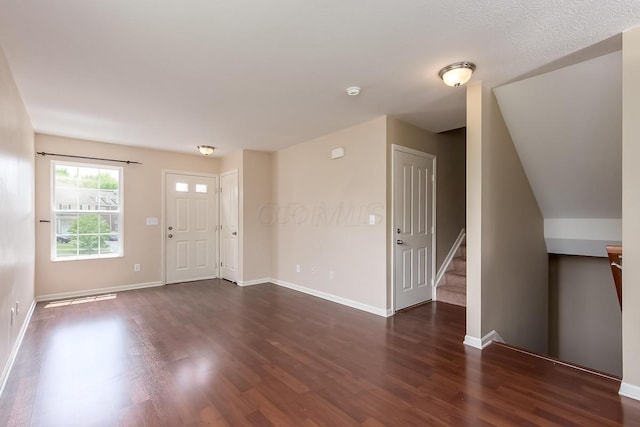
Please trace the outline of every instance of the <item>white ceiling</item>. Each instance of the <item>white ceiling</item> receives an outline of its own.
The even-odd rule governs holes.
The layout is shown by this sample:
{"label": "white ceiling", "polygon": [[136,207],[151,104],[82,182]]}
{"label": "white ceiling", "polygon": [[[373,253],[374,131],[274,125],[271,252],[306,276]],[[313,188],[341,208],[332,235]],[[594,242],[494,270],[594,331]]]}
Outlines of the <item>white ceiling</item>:
{"label": "white ceiling", "polygon": [[622,214],[622,52],[614,52],[600,57],[521,81],[509,84],[495,89],[497,99],[542,214],[544,218],[621,218]]}
{"label": "white ceiling", "polygon": [[[0,39],[37,132],[191,152],[202,142],[219,147],[218,156],[237,148],[274,150],[385,114],[394,115],[436,132],[465,125],[465,90],[445,87],[436,76],[439,68],[452,62],[469,59],[479,66],[473,78],[485,80],[492,88],[640,24],[640,1],[477,0],[473,1],[428,0],[309,1],[291,0],[265,1],[55,0],[0,0]],[[358,98],[347,97],[344,91],[350,85],[361,85],[363,92]]]}

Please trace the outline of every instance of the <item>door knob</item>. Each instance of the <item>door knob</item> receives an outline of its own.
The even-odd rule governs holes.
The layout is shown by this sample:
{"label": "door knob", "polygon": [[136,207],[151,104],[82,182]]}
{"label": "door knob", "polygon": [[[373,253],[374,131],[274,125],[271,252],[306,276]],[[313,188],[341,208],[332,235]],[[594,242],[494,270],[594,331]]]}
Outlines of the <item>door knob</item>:
{"label": "door knob", "polygon": [[169,226],[168,229],[169,230],[171,231],[173,228],[172,226]]}
{"label": "door knob", "polygon": [[404,241],[400,239],[399,239],[397,240],[396,241],[397,245],[401,245],[404,244]]}
{"label": "door knob", "polygon": [[172,238],[173,236],[174,235],[170,234],[169,233],[168,238]]}

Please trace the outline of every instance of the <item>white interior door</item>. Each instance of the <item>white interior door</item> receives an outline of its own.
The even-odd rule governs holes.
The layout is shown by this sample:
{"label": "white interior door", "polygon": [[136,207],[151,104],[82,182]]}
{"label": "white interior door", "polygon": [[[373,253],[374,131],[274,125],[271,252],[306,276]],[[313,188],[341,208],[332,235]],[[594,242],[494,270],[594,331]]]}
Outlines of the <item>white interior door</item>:
{"label": "white interior door", "polygon": [[221,227],[222,231],[221,242],[221,277],[233,282],[237,282],[238,278],[238,258],[239,254],[238,225],[239,220],[238,199],[238,170],[221,174]]}
{"label": "white interior door", "polygon": [[430,155],[394,147],[393,154],[393,240],[395,249],[394,258],[394,306],[396,310],[404,308],[432,299],[433,289],[433,271],[435,262],[434,233],[435,181],[435,157]]}
{"label": "white interior door", "polygon": [[165,259],[166,283],[175,283],[213,278],[218,277],[218,213],[217,192],[218,186],[217,177],[170,173],[166,173],[165,178],[165,234]]}

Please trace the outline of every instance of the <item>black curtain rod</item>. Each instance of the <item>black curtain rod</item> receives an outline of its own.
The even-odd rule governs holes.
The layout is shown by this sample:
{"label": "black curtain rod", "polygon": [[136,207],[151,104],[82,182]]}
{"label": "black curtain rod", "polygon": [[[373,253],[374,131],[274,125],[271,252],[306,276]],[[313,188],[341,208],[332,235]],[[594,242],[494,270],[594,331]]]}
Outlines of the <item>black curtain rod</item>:
{"label": "black curtain rod", "polygon": [[63,154],[52,153],[42,152],[37,152],[37,154],[44,156],[50,155],[48,156],[54,156],[72,158],[83,159],[94,160],[114,162],[120,163],[133,164],[137,164],[141,165],[143,163],[135,161],[123,160],[103,158],[92,157],[82,156]]}

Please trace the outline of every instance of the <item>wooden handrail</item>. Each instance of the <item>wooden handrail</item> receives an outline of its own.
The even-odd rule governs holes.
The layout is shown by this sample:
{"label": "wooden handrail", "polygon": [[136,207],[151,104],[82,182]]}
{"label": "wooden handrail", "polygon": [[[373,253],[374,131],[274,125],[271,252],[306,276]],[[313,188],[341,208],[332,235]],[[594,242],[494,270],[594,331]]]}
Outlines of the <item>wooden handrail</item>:
{"label": "wooden handrail", "polygon": [[620,306],[622,309],[622,246],[606,245],[610,265]]}

